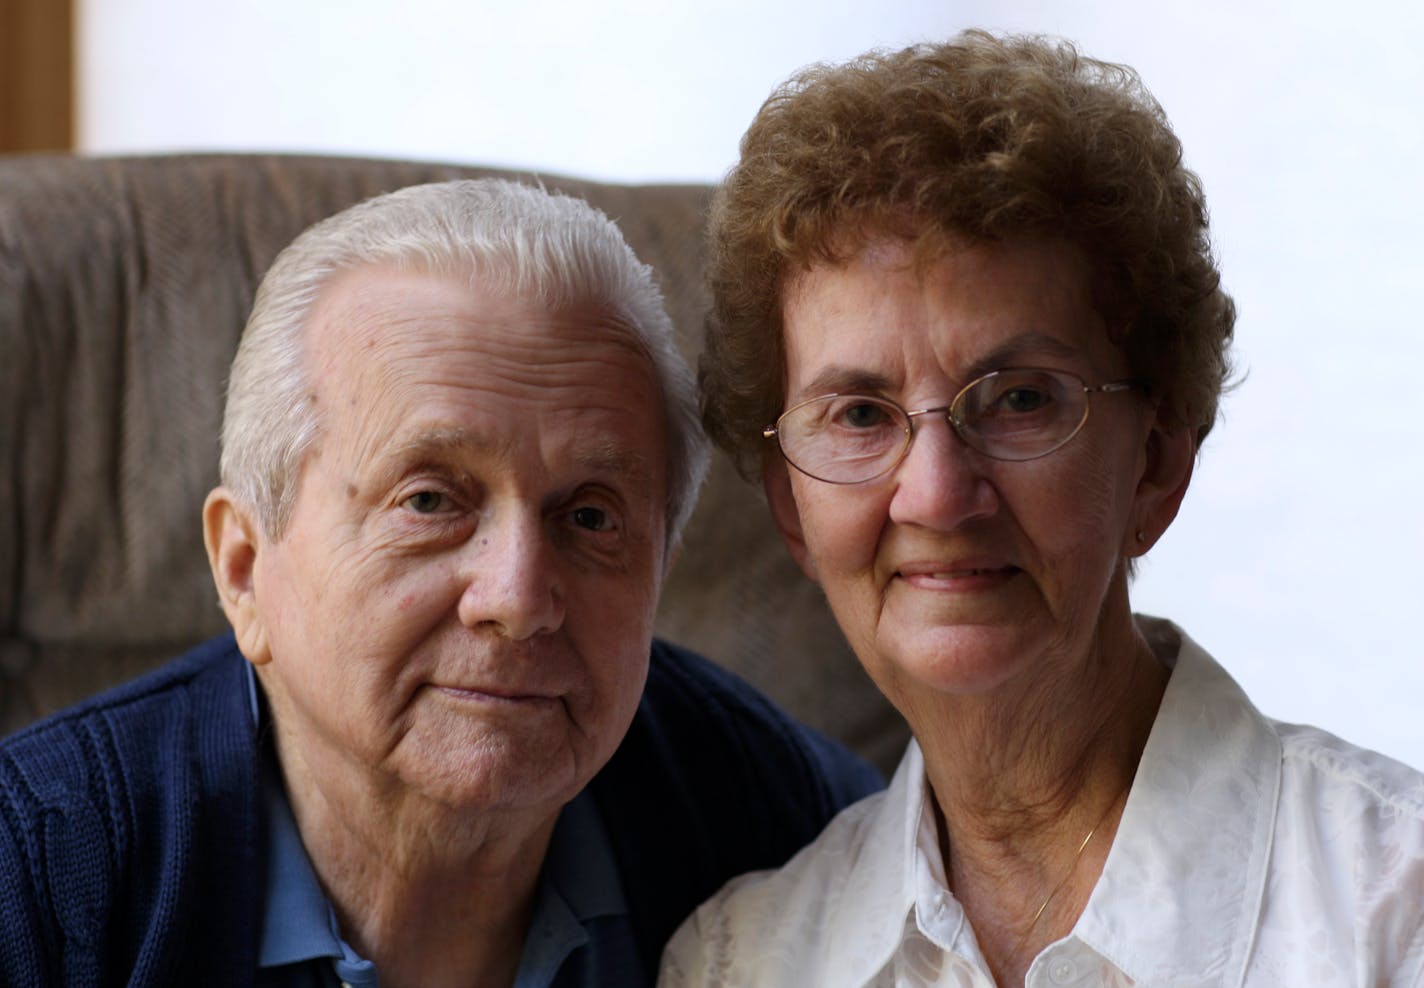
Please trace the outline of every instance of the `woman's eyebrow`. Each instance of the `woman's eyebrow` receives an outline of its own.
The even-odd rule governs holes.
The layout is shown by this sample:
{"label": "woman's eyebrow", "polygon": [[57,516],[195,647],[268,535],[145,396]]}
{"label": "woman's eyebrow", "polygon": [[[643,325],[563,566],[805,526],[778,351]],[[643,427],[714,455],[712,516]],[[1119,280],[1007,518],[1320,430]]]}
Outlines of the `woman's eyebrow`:
{"label": "woman's eyebrow", "polygon": [[1015,366],[1023,366],[1026,360],[1032,362],[1035,358],[1046,357],[1069,360],[1081,359],[1082,354],[1080,350],[1056,336],[1040,332],[1028,332],[1011,338],[979,356],[965,368],[964,384],[997,370]]}
{"label": "woman's eyebrow", "polygon": [[[1074,360],[1082,357],[1080,350],[1054,335],[1034,331],[1013,337],[974,359],[962,372],[960,384],[965,384],[988,373],[1016,365],[1023,361],[1043,357]],[[788,406],[822,395],[837,393],[882,393],[892,389],[896,383],[885,375],[846,365],[833,364],[823,368],[805,385],[787,399]]]}
{"label": "woman's eyebrow", "polygon": [[793,405],[805,400],[827,394],[844,393],[869,393],[886,392],[893,383],[888,377],[859,368],[833,364],[824,368],[794,395],[788,396],[788,405]]}

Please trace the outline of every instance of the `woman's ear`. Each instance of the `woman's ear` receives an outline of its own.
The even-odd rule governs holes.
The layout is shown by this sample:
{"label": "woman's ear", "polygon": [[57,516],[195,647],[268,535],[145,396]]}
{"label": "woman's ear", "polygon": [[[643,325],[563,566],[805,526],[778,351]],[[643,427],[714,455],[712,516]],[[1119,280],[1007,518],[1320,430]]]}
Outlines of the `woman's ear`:
{"label": "woman's ear", "polygon": [[791,555],[806,576],[814,582],[819,582],[814,561],[808,552],[792,487],[788,464],[782,457],[767,457],[763,465],[763,484],[769,506],[775,523]]}
{"label": "woman's ear", "polygon": [[1192,477],[1197,451],[1197,430],[1183,427],[1169,429],[1163,422],[1160,412],[1146,439],[1142,471],[1136,491],[1132,530],[1125,535],[1124,553],[1131,557],[1141,556],[1151,549],[1175,519]]}
{"label": "woman's ear", "polygon": [[255,590],[255,569],[261,538],[257,522],[225,487],[219,486],[209,493],[203,507],[204,540],[221,607],[233,628],[239,649],[255,665],[265,664],[271,658]]}

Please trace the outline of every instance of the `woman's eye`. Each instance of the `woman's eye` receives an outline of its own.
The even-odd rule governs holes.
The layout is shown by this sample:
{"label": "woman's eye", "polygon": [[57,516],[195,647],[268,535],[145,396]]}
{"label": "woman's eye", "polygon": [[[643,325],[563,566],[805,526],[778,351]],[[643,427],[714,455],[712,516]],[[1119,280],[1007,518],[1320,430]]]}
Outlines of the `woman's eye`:
{"label": "woman's eye", "polygon": [[848,426],[858,429],[870,428],[884,424],[887,418],[887,413],[883,408],[876,404],[868,402],[861,402],[847,406],[841,414],[841,418]]}
{"label": "woman's eye", "polygon": [[572,520],[576,526],[592,531],[604,531],[610,528],[608,514],[602,509],[590,506],[581,506],[572,511]]}
{"label": "woman's eye", "polygon": [[998,401],[1009,411],[1019,413],[1025,413],[1037,411],[1041,409],[1051,401],[1050,395],[1046,391],[1031,387],[1016,387],[1006,391]]}
{"label": "woman's eye", "polygon": [[448,506],[448,497],[437,491],[428,490],[417,492],[406,499],[404,503],[412,510],[421,514],[430,514],[438,512]]}

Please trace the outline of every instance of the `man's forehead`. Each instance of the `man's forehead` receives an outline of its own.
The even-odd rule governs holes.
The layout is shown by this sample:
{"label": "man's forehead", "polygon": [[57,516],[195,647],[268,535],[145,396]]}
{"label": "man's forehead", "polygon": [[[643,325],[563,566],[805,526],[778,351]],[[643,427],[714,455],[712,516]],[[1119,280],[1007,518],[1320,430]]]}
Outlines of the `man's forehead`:
{"label": "man's forehead", "polygon": [[460,335],[475,343],[487,337],[512,337],[516,343],[521,332],[556,330],[565,345],[612,345],[648,357],[646,343],[625,317],[601,299],[572,300],[552,305],[530,292],[517,292],[502,287],[497,278],[485,285],[478,272],[449,273],[391,264],[360,265],[334,273],[324,284],[309,313],[306,346],[311,353],[351,354],[352,345],[375,350],[422,326],[440,323],[458,326]]}
{"label": "man's forehead", "polygon": [[655,368],[645,346],[625,322],[594,309],[555,313],[538,302],[495,293],[485,296],[455,277],[366,267],[338,275],[315,308],[308,362],[315,401],[341,421],[328,423],[380,460],[510,458],[514,437],[536,440],[545,453],[599,472],[650,475],[649,443],[659,448],[665,415]]}
{"label": "man's forehead", "polygon": [[336,272],[325,281],[312,305],[307,323],[308,345],[311,350],[345,346],[364,337],[366,342],[379,342],[382,336],[398,334],[404,324],[428,319],[439,313],[452,315],[487,307],[488,301],[473,283],[450,276],[417,270],[404,270],[393,265],[362,265]]}
{"label": "man's forehead", "polygon": [[[437,460],[472,456],[484,459],[499,460],[512,458],[526,436],[522,434],[492,433],[462,426],[442,426],[415,430],[407,435],[397,437],[384,448],[388,456],[403,461]],[[645,452],[622,437],[589,429],[570,435],[562,440],[567,449],[561,450],[573,464],[589,472],[646,476],[652,468]]]}

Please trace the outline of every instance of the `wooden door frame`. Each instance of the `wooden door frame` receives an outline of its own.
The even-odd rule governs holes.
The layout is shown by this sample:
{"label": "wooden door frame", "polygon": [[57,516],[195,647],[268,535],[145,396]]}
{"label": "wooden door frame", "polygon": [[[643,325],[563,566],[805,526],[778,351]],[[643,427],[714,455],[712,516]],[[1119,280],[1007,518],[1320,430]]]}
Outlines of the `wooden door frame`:
{"label": "wooden door frame", "polygon": [[59,150],[71,150],[75,144],[74,21],[74,0],[0,0],[0,152]]}

